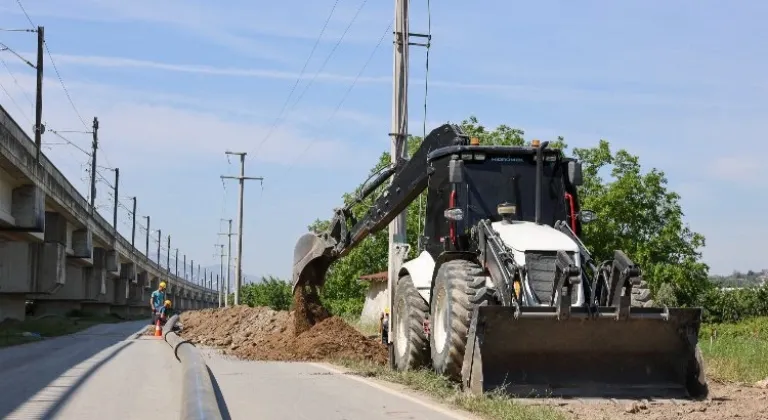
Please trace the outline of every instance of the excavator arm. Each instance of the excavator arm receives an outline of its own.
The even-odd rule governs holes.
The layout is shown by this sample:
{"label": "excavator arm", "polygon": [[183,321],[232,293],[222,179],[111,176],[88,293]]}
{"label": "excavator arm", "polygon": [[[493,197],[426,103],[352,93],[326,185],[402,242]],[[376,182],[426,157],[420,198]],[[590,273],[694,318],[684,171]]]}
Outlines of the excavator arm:
{"label": "excavator arm", "polygon": [[[300,238],[294,250],[293,290],[302,285],[321,286],[325,283],[325,274],[332,263],[346,255],[370,235],[383,229],[427,188],[431,168],[428,162],[428,153],[443,147],[469,144],[469,139],[457,125],[446,124],[430,132],[410,159],[400,159],[393,165],[384,170],[362,189],[354,201],[342,208],[335,210],[329,228],[321,233],[307,233]],[[360,220],[354,220],[351,209],[362,202],[390,178],[392,182]]]}

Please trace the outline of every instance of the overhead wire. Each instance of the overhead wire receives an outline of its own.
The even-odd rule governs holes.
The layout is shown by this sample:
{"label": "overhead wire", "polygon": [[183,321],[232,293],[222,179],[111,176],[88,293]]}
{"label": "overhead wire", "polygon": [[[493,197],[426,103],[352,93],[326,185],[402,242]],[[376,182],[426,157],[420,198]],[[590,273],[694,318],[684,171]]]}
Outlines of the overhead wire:
{"label": "overhead wire", "polygon": [[265,136],[255,149],[258,150],[271,135],[280,120],[286,109],[299,82],[303,76],[310,61],[313,56],[316,49],[320,42],[339,2],[339,0],[335,0],[334,4],[329,14],[326,19],[324,24],[305,62],[284,103],[277,117],[270,127],[266,135]]}
{"label": "overhead wire", "polygon": [[[328,124],[331,122],[348,98],[351,92],[368,67],[386,37],[389,33],[394,23],[394,19],[392,19],[382,35],[351,83],[338,103],[330,116],[325,123]],[[318,140],[314,139],[308,143],[306,147],[293,159],[293,163],[289,166],[285,172],[286,175],[288,173],[294,168],[298,161],[314,144]],[[277,179],[285,179],[285,176],[282,176]]]}
{"label": "overhead wire", "polygon": [[[427,6],[427,24],[428,28],[425,59],[425,83],[423,113],[423,129],[422,142],[426,137],[426,127],[428,111],[429,78],[429,63],[431,43],[432,38],[431,31],[431,0],[426,0]],[[426,226],[425,219],[424,194],[422,193],[419,197],[419,224],[418,228],[421,235],[424,235]]]}

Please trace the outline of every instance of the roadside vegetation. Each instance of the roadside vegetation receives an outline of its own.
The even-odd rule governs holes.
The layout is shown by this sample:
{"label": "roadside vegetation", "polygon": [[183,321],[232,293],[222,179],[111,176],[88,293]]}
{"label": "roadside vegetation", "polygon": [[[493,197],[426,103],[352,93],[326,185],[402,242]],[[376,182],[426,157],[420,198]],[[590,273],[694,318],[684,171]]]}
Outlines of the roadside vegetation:
{"label": "roadside vegetation", "polygon": [[748,319],[737,323],[717,323],[705,324],[702,328],[700,334],[700,344],[705,360],[705,367],[710,380],[725,382],[733,382],[751,384],[768,378],[768,316]]}
{"label": "roadside vegetation", "polygon": [[98,324],[115,323],[148,318],[144,316],[134,316],[126,317],[114,314],[106,315],[95,315],[79,311],[72,311],[65,316],[45,315],[38,317],[29,317],[25,321],[7,320],[0,322],[0,348],[37,341],[47,338],[70,334],[78,332]]}
{"label": "roadside vegetation", "polygon": [[567,419],[561,411],[551,407],[517,403],[510,398],[500,394],[490,394],[482,397],[469,395],[460,390],[457,385],[443,377],[428,370],[407,371],[403,372],[392,371],[388,367],[366,363],[344,360],[340,360],[335,363],[348,369],[354,374],[366,377],[378,379],[400,384],[416,391],[422,392],[442,403],[446,403],[488,419],[511,420],[554,420]]}

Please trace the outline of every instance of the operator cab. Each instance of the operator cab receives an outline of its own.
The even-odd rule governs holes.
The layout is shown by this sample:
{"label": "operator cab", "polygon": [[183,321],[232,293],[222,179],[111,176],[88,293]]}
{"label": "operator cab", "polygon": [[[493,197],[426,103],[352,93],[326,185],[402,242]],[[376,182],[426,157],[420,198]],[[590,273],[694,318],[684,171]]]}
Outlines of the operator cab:
{"label": "operator cab", "polygon": [[[581,183],[581,167],[575,160],[564,157],[560,150],[546,148],[546,143],[540,151],[535,140],[532,147],[463,145],[445,147],[432,151],[429,156],[431,172],[427,196],[424,248],[436,259],[445,250],[470,250],[470,231],[480,220],[488,219],[492,222],[506,221],[512,223],[516,221],[535,222],[551,226],[561,220],[566,221],[576,234],[580,234],[581,227],[576,215],[579,210],[575,187]],[[541,155],[541,178],[537,181],[537,158]]]}

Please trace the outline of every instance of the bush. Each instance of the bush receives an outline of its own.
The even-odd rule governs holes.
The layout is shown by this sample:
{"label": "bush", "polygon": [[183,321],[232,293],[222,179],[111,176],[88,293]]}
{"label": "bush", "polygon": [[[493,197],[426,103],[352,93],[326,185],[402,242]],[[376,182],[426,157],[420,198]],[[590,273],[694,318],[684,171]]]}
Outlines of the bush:
{"label": "bush", "polygon": [[717,288],[711,288],[705,291],[701,299],[700,305],[704,310],[704,320],[707,322],[736,322],[747,318],[763,316],[768,316],[768,285],[764,286],[732,290],[724,290]]}
{"label": "bush", "polygon": [[251,307],[255,307],[260,306],[269,307],[275,310],[289,310],[292,302],[291,284],[287,281],[270,276],[269,278],[262,277],[262,282],[248,284],[241,287],[241,302]]}

